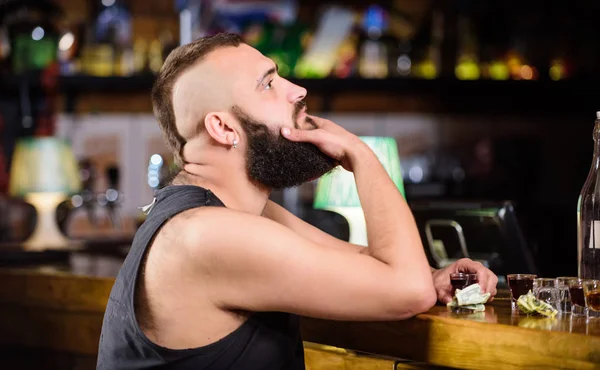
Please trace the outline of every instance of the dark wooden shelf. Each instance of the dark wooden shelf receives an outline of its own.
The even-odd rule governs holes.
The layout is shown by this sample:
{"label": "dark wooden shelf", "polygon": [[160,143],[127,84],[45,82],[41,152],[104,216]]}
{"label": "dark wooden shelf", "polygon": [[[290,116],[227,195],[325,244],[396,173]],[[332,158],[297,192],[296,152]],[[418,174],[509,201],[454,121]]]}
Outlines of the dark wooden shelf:
{"label": "dark wooden shelf", "polygon": [[[533,92],[537,93],[554,94],[565,89],[572,93],[578,92],[583,93],[582,88],[594,88],[600,80],[592,81],[588,79],[553,81],[546,80],[540,81],[512,80],[499,81],[493,80],[476,80],[468,81],[451,78],[441,78],[429,80],[423,79],[405,78],[368,79],[352,77],[344,79],[333,78],[317,79],[300,79],[290,78],[289,80],[306,88],[318,94],[357,92],[396,93],[420,93],[437,94],[450,93],[483,94],[491,96],[502,96],[508,93],[521,95]],[[62,91],[85,92],[142,92],[151,88],[155,77],[151,74],[145,74],[126,77],[101,77],[77,75],[60,77],[59,85]]]}
{"label": "dark wooden shelf", "polygon": [[[560,114],[593,115],[596,110],[600,110],[600,97],[597,88],[599,80],[589,79],[554,81],[522,81],[510,80],[505,81],[483,80],[465,81],[452,78],[445,78],[430,80],[406,78],[371,79],[353,78],[343,79],[328,78],[324,79],[289,79],[293,82],[306,88],[311,96],[316,96],[322,100],[320,111],[363,111],[376,110],[399,111],[412,110],[436,113],[483,114],[530,114],[541,116]],[[61,78],[60,89],[72,97],[82,93],[93,92],[122,93],[140,93],[149,94],[154,78],[151,74],[128,77],[110,77],[70,76]]]}
{"label": "dark wooden shelf", "polygon": [[[593,116],[595,111],[600,110],[600,94],[597,90],[600,79],[580,79],[556,81],[523,81],[510,80],[504,81],[484,80],[464,81],[451,78],[443,78],[431,80],[404,78],[370,79],[354,78],[343,79],[327,78],[325,79],[289,79],[293,82],[306,88],[310,98],[321,102],[315,109],[319,111],[353,112],[364,111],[387,111],[391,112],[408,111],[439,113],[474,114],[495,114],[508,115],[513,114],[542,116],[563,115]],[[61,76],[58,83],[58,88],[65,96],[65,111],[70,112],[75,110],[77,100],[80,95],[101,93],[118,95],[129,94],[149,94],[155,77],[149,74],[125,77]],[[17,94],[21,77],[6,76],[0,80],[0,94]],[[31,91],[39,90],[39,79],[27,76]]]}

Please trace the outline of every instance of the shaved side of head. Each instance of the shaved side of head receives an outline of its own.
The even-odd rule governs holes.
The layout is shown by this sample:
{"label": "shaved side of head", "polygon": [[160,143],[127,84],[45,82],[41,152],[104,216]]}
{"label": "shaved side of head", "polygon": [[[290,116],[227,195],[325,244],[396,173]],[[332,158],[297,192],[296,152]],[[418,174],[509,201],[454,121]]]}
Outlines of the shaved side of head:
{"label": "shaved side of head", "polygon": [[223,76],[210,60],[210,55],[196,64],[193,69],[186,70],[176,81],[173,90],[172,101],[177,130],[186,142],[201,132],[204,118],[209,111],[217,109],[222,110],[227,109],[231,104],[230,90],[222,88],[218,85],[223,85],[225,76]]}
{"label": "shaved side of head", "polygon": [[[152,98],[153,110],[165,139],[166,144],[173,154],[175,162],[180,168],[185,163],[182,154],[183,148],[188,139],[197,132],[199,120],[206,114],[204,106],[209,107],[223,97],[219,95],[218,89],[211,86],[211,77],[203,78],[193,78],[201,76],[211,76],[210,67],[207,62],[205,73],[190,76],[190,83],[178,83],[180,79],[186,72],[199,73],[195,71],[191,71],[192,67],[204,60],[214,51],[226,47],[237,47],[244,42],[237,34],[223,33],[214,36],[202,38],[177,48],[170,53],[157,76],[152,91]],[[177,108],[173,102],[177,101]]]}

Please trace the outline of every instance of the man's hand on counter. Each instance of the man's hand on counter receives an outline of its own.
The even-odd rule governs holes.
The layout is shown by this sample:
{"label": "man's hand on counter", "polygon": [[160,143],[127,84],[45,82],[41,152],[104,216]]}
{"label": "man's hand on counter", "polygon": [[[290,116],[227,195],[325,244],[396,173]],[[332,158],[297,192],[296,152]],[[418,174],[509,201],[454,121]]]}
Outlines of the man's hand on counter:
{"label": "man's hand on counter", "polygon": [[467,258],[463,258],[442,269],[432,269],[433,279],[438,299],[442,303],[446,304],[452,300],[452,287],[450,281],[450,274],[459,272],[466,273],[477,274],[478,282],[481,287],[483,293],[489,292],[491,295],[489,301],[492,301],[497,292],[496,285],[497,287],[498,280],[497,276],[490,270],[480,263]]}

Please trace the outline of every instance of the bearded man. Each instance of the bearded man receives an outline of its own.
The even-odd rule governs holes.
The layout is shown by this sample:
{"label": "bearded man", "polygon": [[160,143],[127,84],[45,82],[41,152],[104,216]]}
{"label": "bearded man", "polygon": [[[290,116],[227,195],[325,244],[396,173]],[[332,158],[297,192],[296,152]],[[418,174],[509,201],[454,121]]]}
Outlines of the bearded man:
{"label": "bearded man", "polygon": [[[450,271],[477,272],[480,285],[495,296],[496,276],[479,263],[464,259],[442,270],[431,269],[428,263],[409,207],[373,152],[358,137],[332,122],[308,114],[304,102],[307,91],[279,76],[276,64],[233,34],[217,34],[179,47],[170,54],[155,81],[152,93],[154,112],[180,170],[170,185],[160,189],[115,281],[105,313],[97,369],[266,369],[299,370],[305,368],[299,316],[307,316],[335,320],[402,320],[427,310],[437,302],[450,301]],[[368,248],[341,241],[299,219],[269,199],[272,190],[293,187],[321,176],[340,165],[354,174],[368,229]]]}

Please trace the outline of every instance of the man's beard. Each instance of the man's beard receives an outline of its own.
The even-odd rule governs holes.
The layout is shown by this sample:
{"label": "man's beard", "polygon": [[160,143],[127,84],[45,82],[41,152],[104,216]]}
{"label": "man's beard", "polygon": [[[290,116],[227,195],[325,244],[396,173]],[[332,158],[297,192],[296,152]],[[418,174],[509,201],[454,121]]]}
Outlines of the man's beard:
{"label": "man's beard", "polygon": [[[267,125],[253,118],[237,106],[233,106],[232,112],[240,122],[248,139],[248,146],[246,154],[246,169],[251,180],[271,189],[283,189],[297,186],[320,177],[330,171],[338,165],[337,161],[323,153],[318,147],[313,144],[304,142],[293,142],[286,139],[277,132],[272,132]],[[305,105],[302,101],[296,104],[294,114],[292,118],[296,128],[298,128],[297,117]],[[307,116],[306,121],[316,128],[313,121]]]}

